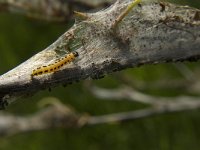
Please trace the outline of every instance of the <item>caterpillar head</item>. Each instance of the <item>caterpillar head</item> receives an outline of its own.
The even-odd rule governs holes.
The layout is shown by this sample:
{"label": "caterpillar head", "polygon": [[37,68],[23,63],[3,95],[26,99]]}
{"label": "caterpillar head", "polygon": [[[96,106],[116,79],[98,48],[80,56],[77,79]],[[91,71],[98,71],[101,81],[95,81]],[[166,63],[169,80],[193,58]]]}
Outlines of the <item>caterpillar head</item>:
{"label": "caterpillar head", "polygon": [[75,52],[72,52],[74,56],[74,57],[78,57],[79,56],[78,52],[74,51]]}

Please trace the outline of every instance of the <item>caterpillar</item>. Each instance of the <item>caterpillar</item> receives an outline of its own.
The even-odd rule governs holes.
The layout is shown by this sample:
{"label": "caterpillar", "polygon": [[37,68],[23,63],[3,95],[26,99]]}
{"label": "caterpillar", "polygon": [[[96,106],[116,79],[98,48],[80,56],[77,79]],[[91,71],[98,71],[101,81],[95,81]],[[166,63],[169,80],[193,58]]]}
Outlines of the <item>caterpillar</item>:
{"label": "caterpillar", "polygon": [[48,73],[55,72],[65,65],[71,62],[77,57],[79,56],[78,52],[73,52],[66,55],[66,56],[60,59],[59,60],[52,64],[50,64],[47,66],[38,67],[38,68],[33,70],[31,76],[33,76],[31,77],[36,76]]}

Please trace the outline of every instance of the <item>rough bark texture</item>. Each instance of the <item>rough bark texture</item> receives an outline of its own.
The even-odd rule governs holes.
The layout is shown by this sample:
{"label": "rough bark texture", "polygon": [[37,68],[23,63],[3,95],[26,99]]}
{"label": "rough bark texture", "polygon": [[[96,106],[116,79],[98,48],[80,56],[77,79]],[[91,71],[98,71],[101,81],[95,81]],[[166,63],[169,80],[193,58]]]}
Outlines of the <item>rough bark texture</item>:
{"label": "rough bark texture", "polygon": [[[115,24],[116,20],[123,12],[132,1],[130,0],[125,0],[119,1],[107,9],[96,13],[86,14],[79,15],[79,19],[74,26],[61,36],[57,41],[41,52],[32,57],[28,60],[12,70],[0,77],[0,105],[2,109],[13,101],[20,97],[30,95],[38,91],[61,84],[67,84],[88,78],[98,79],[109,73],[127,68],[140,66],[146,64],[151,64],[189,60],[193,61],[199,59],[200,55],[200,12],[198,9],[166,3],[144,1],[136,7],[120,22],[113,29],[113,24]],[[54,73],[31,77],[32,70],[40,66],[47,65],[53,63],[56,59],[61,57],[65,54],[67,49],[72,51],[76,50],[79,54],[79,57],[72,63],[66,66],[62,69]]]}

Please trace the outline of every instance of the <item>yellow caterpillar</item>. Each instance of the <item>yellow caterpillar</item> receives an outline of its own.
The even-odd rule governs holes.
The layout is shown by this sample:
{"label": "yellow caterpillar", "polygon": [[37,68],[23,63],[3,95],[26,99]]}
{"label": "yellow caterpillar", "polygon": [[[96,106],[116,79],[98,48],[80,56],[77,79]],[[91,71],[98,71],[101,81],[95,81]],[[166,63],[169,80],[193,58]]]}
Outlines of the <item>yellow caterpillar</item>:
{"label": "yellow caterpillar", "polygon": [[55,64],[50,64],[47,66],[38,67],[38,68],[33,70],[31,76],[36,76],[48,73],[54,72],[58,70],[66,64],[70,63],[71,62],[77,57],[79,56],[78,52],[73,52],[69,54],[68,54],[64,57],[54,63]]}

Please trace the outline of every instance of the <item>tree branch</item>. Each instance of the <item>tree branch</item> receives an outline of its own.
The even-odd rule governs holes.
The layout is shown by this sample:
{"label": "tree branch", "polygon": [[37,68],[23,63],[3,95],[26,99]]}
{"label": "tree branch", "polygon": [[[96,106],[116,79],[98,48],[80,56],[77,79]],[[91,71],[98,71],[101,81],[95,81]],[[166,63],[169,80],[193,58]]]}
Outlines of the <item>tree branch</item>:
{"label": "tree branch", "polygon": [[[87,114],[79,114],[69,107],[64,105],[54,98],[46,99],[47,101],[41,103],[50,104],[48,107],[43,108],[37,112],[31,115],[25,116],[19,116],[6,113],[0,113],[0,136],[9,136],[14,135],[18,133],[22,133],[34,131],[45,130],[57,128],[78,128],[86,126],[92,126],[100,124],[105,124],[132,121],[149,117],[156,115],[161,115],[161,114],[178,112],[192,110],[200,108],[200,101],[192,97],[181,97],[173,99],[172,97],[170,101],[161,100],[158,98],[154,97],[155,103],[152,103],[150,108],[145,108],[140,110],[136,110],[127,112],[117,113],[107,115],[97,116],[91,116]],[[143,102],[142,97],[141,98],[141,102]]]}
{"label": "tree branch", "polygon": [[[143,1],[140,5],[136,7],[119,22],[116,28],[112,28],[116,20],[132,2],[131,0],[124,0],[122,1],[118,1],[113,5],[107,9],[96,13],[85,14],[82,18],[83,20],[78,22],[58,39],[57,41],[22,64],[0,77],[0,103],[1,109],[5,108],[10,103],[20,97],[31,95],[40,90],[56,86],[59,84],[67,84],[88,78],[98,79],[107,74],[127,68],[140,66],[146,64],[154,64],[166,62],[171,62],[188,60],[193,61],[198,60],[200,56],[200,12],[198,9],[166,3],[152,2]],[[50,73],[31,77],[32,72],[35,68],[53,63],[65,54],[67,49],[78,52],[79,56],[74,62],[67,65],[63,68],[54,73]]]}
{"label": "tree branch", "polygon": [[61,128],[78,127],[78,125],[81,125],[81,116],[80,116],[73,110],[69,107],[65,106],[59,102],[54,98],[49,98],[51,99],[51,103],[52,104],[47,107],[43,108],[39,111],[32,115],[26,116],[19,116],[6,113],[2,113],[0,116],[0,136],[15,135],[13,134],[20,133],[33,131],[40,130],[46,130],[52,128]]}
{"label": "tree branch", "polygon": [[96,117],[90,118],[92,119],[88,121],[90,125],[91,124],[98,124],[114,122],[118,122],[134,120],[152,116],[154,115],[158,115],[166,113],[180,112],[183,111],[198,109],[200,108],[200,102],[199,97],[186,96],[168,97],[158,97],[145,94],[138,91],[132,88],[127,86],[118,88],[116,89],[106,89],[97,87],[93,85],[91,86],[90,84],[90,88],[88,85],[87,88],[90,92],[92,94],[97,98],[104,100],[128,100],[133,102],[137,102],[149,105],[148,108],[144,108],[140,110],[137,110],[129,112],[120,113],[112,114]]}

